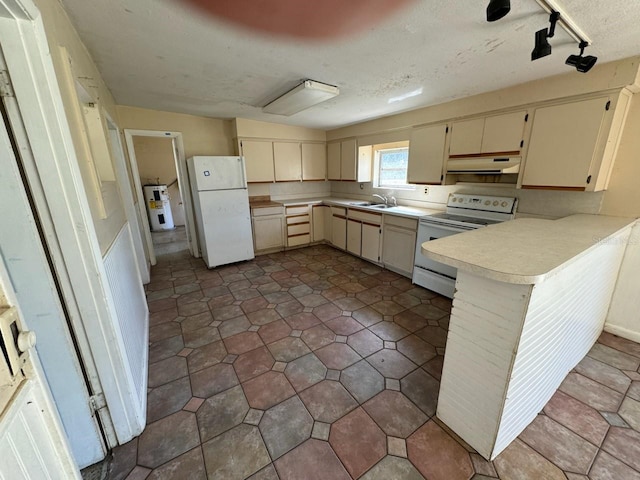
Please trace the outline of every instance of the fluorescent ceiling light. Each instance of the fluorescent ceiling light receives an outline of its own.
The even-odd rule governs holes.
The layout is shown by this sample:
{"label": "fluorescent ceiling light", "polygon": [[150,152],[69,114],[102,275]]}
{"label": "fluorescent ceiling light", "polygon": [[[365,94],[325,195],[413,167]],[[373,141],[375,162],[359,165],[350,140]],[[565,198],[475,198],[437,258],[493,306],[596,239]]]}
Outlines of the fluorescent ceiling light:
{"label": "fluorescent ceiling light", "polygon": [[312,80],[306,80],[286,93],[276,99],[264,107],[263,112],[280,115],[289,116],[332,98],[339,94],[339,88]]}
{"label": "fluorescent ceiling light", "polygon": [[397,102],[402,101],[409,98],[420,95],[423,93],[423,87],[421,87],[415,90],[395,97],[390,98],[387,103],[393,103]]}

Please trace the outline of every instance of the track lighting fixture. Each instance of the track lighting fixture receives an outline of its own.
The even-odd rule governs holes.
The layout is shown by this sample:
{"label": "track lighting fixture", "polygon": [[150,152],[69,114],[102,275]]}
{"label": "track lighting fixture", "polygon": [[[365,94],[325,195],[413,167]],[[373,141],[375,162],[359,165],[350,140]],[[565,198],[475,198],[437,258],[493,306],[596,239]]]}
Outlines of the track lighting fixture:
{"label": "track lighting fixture", "polygon": [[579,45],[580,51],[580,55],[570,55],[565,62],[567,65],[575,67],[578,72],[585,73],[589,71],[593,67],[597,61],[597,57],[588,55],[589,56],[583,56],[584,50],[589,44],[585,41],[581,41]]}
{"label": "track lighting fixture", "polygon": [[555,33],[555,29],[557,22],[560,17],[560,13],[556,11],[552,11],[550,15],[550,27],[542,29],[536,32],[535,37],[535,46],[531,53],[531,60],[533,61],[551,54],[552,48],[547,39],[553,37]]}
{"label": "track lighting fixture", "polygon": [[488,22],[493,22],[498,20],[502,18],[509,13],[510,9],[510,0],[490,0],[486,10],[486,17]]}

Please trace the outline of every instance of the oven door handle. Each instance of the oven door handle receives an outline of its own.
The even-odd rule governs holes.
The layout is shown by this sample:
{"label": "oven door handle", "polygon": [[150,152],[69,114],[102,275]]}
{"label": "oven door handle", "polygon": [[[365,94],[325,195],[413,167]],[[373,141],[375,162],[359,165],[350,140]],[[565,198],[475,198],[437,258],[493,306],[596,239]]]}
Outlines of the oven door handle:
{"label": "oven door handle", "polygon": [[425,222],[421,222],[420,226],[421,225],[425,227],[429,227],[438,228],[445,230],[461,233],[467,231],[475,230],[475,228],[467,228],[459,226],[454,227],[437,223]]}

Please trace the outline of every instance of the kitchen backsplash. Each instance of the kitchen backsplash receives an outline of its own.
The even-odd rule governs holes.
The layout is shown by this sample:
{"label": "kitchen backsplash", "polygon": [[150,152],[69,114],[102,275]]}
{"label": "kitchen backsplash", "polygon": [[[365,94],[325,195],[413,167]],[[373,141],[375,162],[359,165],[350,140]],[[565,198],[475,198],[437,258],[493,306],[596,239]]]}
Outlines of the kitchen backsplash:
{"label": "kitchen backsplash", "polygon": [[[399,203],[417,207],[443,209],[450,193],[463,193],[515,197],[519,198],[518,213],[522,215],[556,218],[578,213],[599,214],[605,192],[581,192],[559,191],[520,190],[510,186],[491,186],[462,184],[447,186],[416,186],[415,190],[395,190],[374,188],[372,183],[364,183],[328,181],[326,182],[294,182],[249,184],[249,196],[259,196],[268,195],[274,200],[282,200],[298,198],[331,196],[368,200],[373,200],[372,195],[375,193],[395,196]],[[429,194],[423,193],[427,187]]]}

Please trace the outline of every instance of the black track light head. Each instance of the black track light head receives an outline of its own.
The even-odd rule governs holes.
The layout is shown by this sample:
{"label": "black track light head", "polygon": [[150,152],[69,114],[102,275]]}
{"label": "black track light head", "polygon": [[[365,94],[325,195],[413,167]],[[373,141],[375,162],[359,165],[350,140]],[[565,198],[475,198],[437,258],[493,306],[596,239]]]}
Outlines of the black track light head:
{"label": "black track light head", "polygon": [[586,41],[581,41],[579,46],[580,50],[580,55],[570,55],[567,59],[565,63],[570,66],[575,67],[578,72],[585,73],[589,71],[597,62],[597,57],[588,55],[589,56],[584,56],[584,50],[588,45]]}
{"label": "black track light head", "polygon": [[510,9],[510,0],[490,0],[486,10],[486,17],[488,22],[493,22],[498,20],[502,18],[509,13]]}
{"label": "black track light head", "polygon": [[557,22],[560,17],[560,13],[556,11],[552,11],[550,15],[550,27],[542,29],[536,32],[535,37],[535,45],[531,55],[531,60],[533,61],[551,54],[552,48],[547,39],[553,37],[555,33],[555,29]]}
{"label": "black track light head", "polygon": [[533,61],[551,54],[552,48],[547,39],[548,37],[548,29],[544,28],[536,32],[535,37],[535,46],[531,53],[531,60]]}

